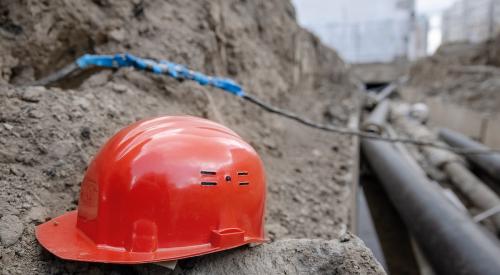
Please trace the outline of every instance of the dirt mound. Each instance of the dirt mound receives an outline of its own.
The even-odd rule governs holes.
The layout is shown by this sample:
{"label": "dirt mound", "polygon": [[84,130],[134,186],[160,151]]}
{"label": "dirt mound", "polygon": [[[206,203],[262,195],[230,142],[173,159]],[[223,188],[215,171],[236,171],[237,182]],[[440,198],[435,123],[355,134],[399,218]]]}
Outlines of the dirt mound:
{"label": "dirt mound", "polygon": [[353,179],[355,139],[334,135],[309,128],[265,112],[221,91],[129,69],[114,71],[96,71],[80,75],[50,88],[18,86],[46,75],[71,62],[83,53],[112,53],[126,51],[140,56],[164,58],[210,74],[231,77],[243,84],[247,92],[318,121],[343,125],[358,115],[358,95],[344,65],[335,52],[321,45],[318,39],[296,25],[293,6],[287,0],[275,1],[115,1],[111,0],[71,1],[9,1],[0,8],[0,215],[0,237],[3,247],[0,251],[0,268],[6,273],[51,273],[126,272],[125,267],[65,262],[57,259],[42,249],[34,238],[34,226],[50,218],[76,208],[80,183],[87,164],[103,142],[120,128],[136,120],[157,115],[189,114],[208,118],[230,127],[253,145],[264,160],[268,180],[267,233],[271,240],[285,238],[337,238],[347,227],[351,200],[350,185]]}
{"label": "dirt mound", "polygon": [[500,105],[500,93],[497,92],[500,88],[500,82],[499,78],[500,72],[500,36],[494,40],[479,44],[463,43],[456,43],[441,46],[435,54],[418,62],[411,68],[409,86],[416,91],[418,95],[417,99],[421,100],[427,97],[437,96],[442,98],[446,101],[452,102],[487,114],[494,114],[500,112],[498,108]]}
{"label": "dirt mound", "polygon": [[[0,65],[3,79],[12,83],[25,83],[29,80],[43,76],[73,61],[83,53],[101,53],[130,52],[139,56],[164,58],[210,74],[228,76],[234,78],[243,84],[249,92],[264,97],[284,106],[291,106],[320,118],[329,112],[325,107],[329,105],[337,106],[351,88],[344,65],[335,52],[322,45],[317,38],[297,26],[293,7],[289,1],[283,0],[274,2],[262,1],[256,3],[235,1],[198,1],[194,3],[131,0],[127,1],[108,0],[71,3],[62,0],[39,3],[9,2],[3,8],[0,28],[4,37],[0,42],[1,55],[4,60]],[[340,108],[335,115],[347,119]]]}

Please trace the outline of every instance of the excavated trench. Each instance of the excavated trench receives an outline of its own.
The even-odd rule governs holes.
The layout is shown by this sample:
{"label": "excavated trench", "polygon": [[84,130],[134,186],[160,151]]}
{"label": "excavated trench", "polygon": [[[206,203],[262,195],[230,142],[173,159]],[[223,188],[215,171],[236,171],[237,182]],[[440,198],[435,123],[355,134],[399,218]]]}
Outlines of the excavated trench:
{"label": "excavated trench", "polygon": [[[379,179],[376,177],[365,156],[362,153],[360,157],[358,181],[359,185],[357,194],[357,214],[356,231],[359,236],[374,253],[375,256],[389,274],[421,274],[414,245],[410,234],[407,228],[396,209],[390,200]],[[377,95],[390,84],[382,82],[370,82],[364,84],[366,92],[372,95]]]}
{"label": "excavated trench", "polygon": [[[366,220],[358,220],[357,227],[358,233],[389,273],[400,274],[426,274],[434,268],[440,272],[449,273],[463,272],[496,274],[498,268],[495,256],[499,245],[494,236],[497,232],[495,212],[491,212],[497,204],[497,186],[492,185],[490,179],[473,165],[470,167],[457,156],[451,160],[448,151],[425,146],[412,146],[408,144],[389,145],[363,139],[363,150],[370,152],[366,156],[370,161],[383,184],[378,181],[365,159],[361,160],[360,188],[364,192],[358,192],[358,217]],[[437,135],[425,126],[427,118],[412,113],[413,106],[396,99],[392,101],[391,115],[387,117],[387,127],[384,131],[391,136],[403,136],[418,139],[437,140]],[[386,124],[386,118],[374,111],[370,117]],[[442,261],[443,254],[458,255],[449,257],[457,260]],[[387,104],[380,104],[376,109],[387,110]],[[475,155],[464,155],[472,163]],[[420,180],[412,181],[418,175],[425,175]],[[414,234],[414,240],[402,220]],[[408,159],[407,168],[400,164]],[[444,222],[444,217],[448,217],[457,216]],[[391,201],[395,203],[397,210],[391,205]],[[431,193],[437,198],[429,199]],[[449,211],[448,215],[439,211]],[[384,162],[388,165],[378,165]],[[403,220],[399,216],[398,211],[402,216]]]}
{"label": "excavated trench", "polygon": [[[378,244],[381,248],[378,254],[376,252],[375,257],[382,263],[389,274],[420,274],[419,268],[414,249],[412,245],[411,237],[407,228],[382,186],[367,163],[366,159],[362,158],[361,161],[362,166],[359,181],[368,205],[369,217],[361,217],[359,218],[371,219],[374,226],[374,231],[366,231],[366,227],[365,222],[359,221],[358,226],[359,237],[366,243],[373,252]],[[377,243],[369,242],[372,238]]]}

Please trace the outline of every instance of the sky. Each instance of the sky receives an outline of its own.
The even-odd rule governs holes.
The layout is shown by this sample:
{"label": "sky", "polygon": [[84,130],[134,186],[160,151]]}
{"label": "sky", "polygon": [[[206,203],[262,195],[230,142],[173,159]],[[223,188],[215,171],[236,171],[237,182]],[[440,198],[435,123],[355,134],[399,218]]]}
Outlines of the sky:
{"label": "sky", "polygon": [[[380,0],[292,0],[296,8],[298,16],[299,22],[303,25],[307,27],[323,25],[334,20],[338,22],[343,22],[348,21],[350,11],[346,10],[335,10],[331,8],[334,5],[330,4],[333,1],[339,1],[344,2],[346,1],[363,3],[363,1],[382,1]],[[456,0],[416,0],[416,8],[417,14],[426,15],[430,21],[430,30],[428,36],[428,53],[432,54],[441,43],[441,14],[443,10],[451,6]],[[379,18],[373,18],[373,13],[365,16],[372,20],[376,20]]]}
{"label": "sky", "polygon": [[438,14],[445,9],[453,4],[456,0],[417,0],[416,3],[417,13],[429,15]]}

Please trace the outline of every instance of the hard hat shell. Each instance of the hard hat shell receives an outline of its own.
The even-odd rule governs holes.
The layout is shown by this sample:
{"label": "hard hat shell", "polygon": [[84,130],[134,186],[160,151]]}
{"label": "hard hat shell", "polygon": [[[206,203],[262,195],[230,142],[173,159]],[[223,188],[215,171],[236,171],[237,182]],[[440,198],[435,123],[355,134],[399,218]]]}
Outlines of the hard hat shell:
{"label": "hard hat shell", "polygon": [[225,127],[205,119],[185,116],[165,116],[137,122],[119,131],[101,148],[88,167],[81,188],[78,209],[39,225],[36,229],[36,237],[45,248],[60,258],[81,261],[117,263],[140,263],[172,260],[200,255],[227,249],[250,243],[260,243],[264,241],[265,179],[262,162],[253,148],[232,131]]}

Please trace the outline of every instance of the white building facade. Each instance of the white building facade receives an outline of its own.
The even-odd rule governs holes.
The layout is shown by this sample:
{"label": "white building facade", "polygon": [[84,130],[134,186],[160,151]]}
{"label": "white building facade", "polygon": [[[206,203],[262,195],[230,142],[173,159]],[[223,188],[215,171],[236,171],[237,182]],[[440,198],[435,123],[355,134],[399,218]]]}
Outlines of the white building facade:
{"label": "white building facade", "polygon": [[319,0],[299,1],[297,0],[300,20],[300,12],[308,12],[309,6],[319,5],[325,8],[320,11],[316,10],[317,20],[311,20],[302,23],[308,28],[320,36],[324,43],[336,49],[345,61],[352,63],[391,62],[398,59],[414,59],[425,55],[427,47],[427,21],[417,20],[415,13],[415,0],[378,0],[374,1],[360,0],[323,0],[321,4]]}
{"label": "white building facade", "polygon": [[493,37],[500,32],[500,0],[459,0],[443,13],[442,26],[442,42],[449,42],[466,41],[469,42],[481,42]]}

